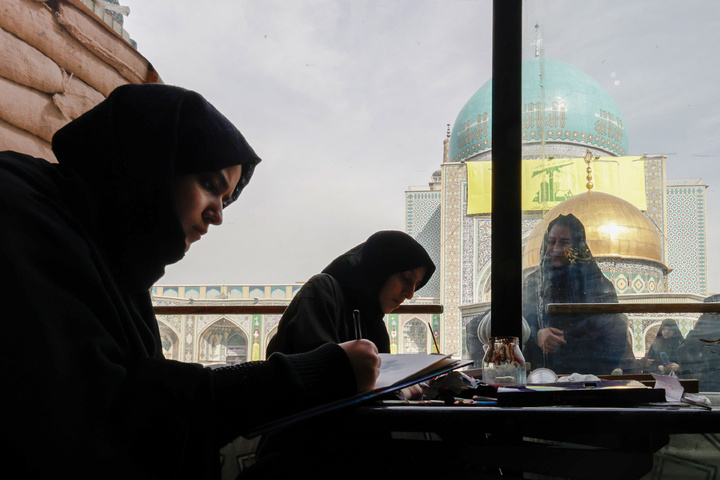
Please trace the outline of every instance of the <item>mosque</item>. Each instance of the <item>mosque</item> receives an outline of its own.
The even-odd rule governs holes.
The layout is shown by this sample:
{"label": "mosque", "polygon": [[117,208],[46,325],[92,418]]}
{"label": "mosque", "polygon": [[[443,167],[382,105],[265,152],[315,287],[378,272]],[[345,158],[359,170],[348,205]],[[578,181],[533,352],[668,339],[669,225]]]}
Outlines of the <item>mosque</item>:
{"label": "mosque", "polygon": [[[593,78],[567,63],[538,56],[523,63],[523,214],[524,274],[538,267],[540,243],[548,222],[559,214],[572,212],[585,225],[589,246],[603,273],[613,282],[621,303],[701,302],[708,293],[705,187],[699,179],[669,180],[666,176],[666,157],[654,155],[628,155],[628,128],[616,102]],[[490,241],[489,172],[492,150],[491,81],[487,81],[463,106],[445,138],[442,162],[426,187],[409,187],[405,194],[406,231],[425,246],[439,270],[410,303],[443,305],[443,314],[389,314],[386,318],[393,353],[432,352],[436,341],[440,350],[470,359],[477,348],[477,323],[490,308]],[[280,315],[257,314],[249,315],[159,315],[166,357],[207,364],[264,359],[266,345],[276,330]],[[152,295],[156,305],[213,305],[217,304],[287,305],[302,284],[279,285],[236,285],[154,286]],[[630,333],[636,357],[643,357],[666,314],[629,314]],[[698,314],[673,315],[684,335],[692,329]]]}

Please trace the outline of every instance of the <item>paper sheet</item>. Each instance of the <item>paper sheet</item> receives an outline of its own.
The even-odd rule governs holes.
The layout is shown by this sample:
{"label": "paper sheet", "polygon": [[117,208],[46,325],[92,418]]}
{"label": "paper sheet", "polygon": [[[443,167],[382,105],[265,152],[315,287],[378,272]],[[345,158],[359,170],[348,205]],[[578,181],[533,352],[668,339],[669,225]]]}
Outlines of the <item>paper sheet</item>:
{"label": "paper sheet", "polygon": [[681,385],[679,379],[675,376],[671,376],[655,374],[653,373],[652,375],[656,382],[654,388],[664,388],[666,393],[666,401],[671,402],[681,402],[684,391],[684,389]]}
{"label": "paper sheet", "polygon": [[436,369],[445,364],[452,362],[451,355],[423,354],[380,354],[381,360],[381,366],[380,373],[375,385],[376,389],[387,387],[395,384],[399,382],[421,374],[426,371]]}

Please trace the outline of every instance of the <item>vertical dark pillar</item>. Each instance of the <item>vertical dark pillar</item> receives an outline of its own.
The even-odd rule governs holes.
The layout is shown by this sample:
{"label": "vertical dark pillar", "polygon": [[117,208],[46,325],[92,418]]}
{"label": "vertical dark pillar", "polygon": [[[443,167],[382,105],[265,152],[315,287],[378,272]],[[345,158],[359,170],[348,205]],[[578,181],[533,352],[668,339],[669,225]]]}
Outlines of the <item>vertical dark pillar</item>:
{"label": "vertical dark pillar", "polygon": [[521,188],[521,110],[522,0],[493,0],[493,37],[492,146],[492,217],[491,251],[492,268],[491,277],[492,299],[492,336],[516,336],[521,338],[522,299]]}

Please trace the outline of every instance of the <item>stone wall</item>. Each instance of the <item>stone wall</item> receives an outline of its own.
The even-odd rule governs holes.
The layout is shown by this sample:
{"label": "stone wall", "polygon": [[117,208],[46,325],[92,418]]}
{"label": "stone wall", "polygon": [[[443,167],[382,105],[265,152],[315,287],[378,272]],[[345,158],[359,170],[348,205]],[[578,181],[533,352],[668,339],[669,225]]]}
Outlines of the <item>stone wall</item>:
{"label": "stone wall", "polygon": [[3,0],[0,10],[0,150],[12,150],[55,161],[51,148],[52,135],[61,127],[99,103],[116,87],[129,83],[157,83],[161,80],[148,61],[136,51],[122,25],[91,0]]}

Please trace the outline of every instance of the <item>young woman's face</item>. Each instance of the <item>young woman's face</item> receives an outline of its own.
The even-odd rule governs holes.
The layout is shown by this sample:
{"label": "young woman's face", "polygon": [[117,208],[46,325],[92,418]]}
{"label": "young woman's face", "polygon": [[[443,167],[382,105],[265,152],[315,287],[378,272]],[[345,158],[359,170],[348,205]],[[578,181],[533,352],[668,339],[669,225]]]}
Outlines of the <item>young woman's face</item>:
{"label": "young woman's face", "polygon": [[241,176],[243,166],[237,165],[217,171],[184,175],[176,177],[174,186],[175,206],[185,234],[186,252],[191,244],[197,241],[208,231],[209,225],[220,225],[223,220],[223,206],[230,198]]}
{"label": "young woman's face", "polygon": [[426,267],[419,267],[412,270],[397,273],[388,277],[380,292],[379,297],[380,303],[383,313],[389,314],[396,309],[407,299],[412,298],[418,285],[422,280],[426,272]]}

